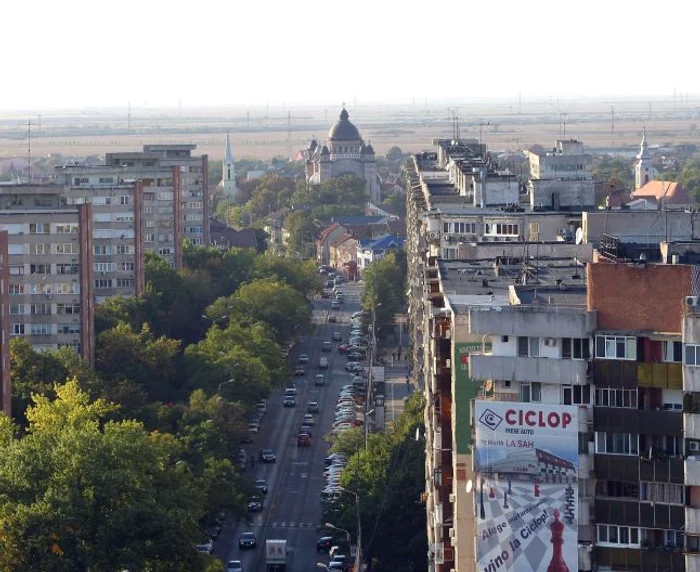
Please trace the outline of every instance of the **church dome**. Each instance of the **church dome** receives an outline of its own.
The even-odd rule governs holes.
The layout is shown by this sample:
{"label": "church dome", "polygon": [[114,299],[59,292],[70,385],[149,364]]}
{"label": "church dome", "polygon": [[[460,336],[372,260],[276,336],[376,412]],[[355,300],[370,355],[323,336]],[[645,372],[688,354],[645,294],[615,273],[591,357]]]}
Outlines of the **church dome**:
{"label": "church dome", "polygon": [[338,123],[337,121],[330,130],[328,136],[329,140],[334,141],[356,141],[361,139],[358,129],[349,120],[349,115],[346,109],[343,108],[340,114]]}

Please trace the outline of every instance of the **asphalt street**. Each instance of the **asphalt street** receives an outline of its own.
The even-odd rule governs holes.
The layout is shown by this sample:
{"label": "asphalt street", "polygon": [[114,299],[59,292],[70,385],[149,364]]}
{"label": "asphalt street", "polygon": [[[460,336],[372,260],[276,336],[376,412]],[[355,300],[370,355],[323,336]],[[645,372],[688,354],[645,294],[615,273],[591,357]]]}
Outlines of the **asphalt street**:
{"label": "asphalt street", "polygon": [[[314,300],[313,331],[292,349],[289,359],[293,370],[300,354],[307,354],[309,358],[304,377],[294,377],[297,388],[296,407],[287,409],[282,406],[284,390],[277,391],[269,397],[268,409],[254,443],[244,447],[256,458],[255,465],[247,468],[246,473],[251,479],[266,478],[269,488],[263,511],[252,515],[252,524],[232,523],[226,527],[215,544],[214,553],[225,562],[235,559],[242,561],[245,572],[259,572],[265,570],[264,548],[266,539],[286,539],[289,552],[288,572],[305,572],[317,570],[316,563],[325,559],[316,552],[316,540],[324,534],[320,521],[321,515],[320,492],[324,486],[323,471],[329,445],[324,439],[332,423],[334,406],[340,387],[351,379],[345,368],[348,359],[336,350],[341,342],[332,342],[331,353],[322,351],[322,342],[331,340],[333,331],[341,332],[344,341],[348,339],[350,315],[360,309],[361,285],[351,283],[342,285],[346,302],[337,310],[331,310],[330,299]],[[311,447],[297,447],[296,438],[309,401],[317,401],[320,407],[313,430]],[[257,548],[240,550],[238,544],[239,535],[246,531],[253,531],[257,538]],[[278,459],[272,464],[261,464],[257,458],[259,450],[265,448],[272,449]],[[314,386],[315,373],[324,373],[326,385],[321,387]],[[324,356],[329,359],[329,369],[318,370],[319,358]],[[339,323],[328,323],[327,318],[330,314],[337,316]]]}

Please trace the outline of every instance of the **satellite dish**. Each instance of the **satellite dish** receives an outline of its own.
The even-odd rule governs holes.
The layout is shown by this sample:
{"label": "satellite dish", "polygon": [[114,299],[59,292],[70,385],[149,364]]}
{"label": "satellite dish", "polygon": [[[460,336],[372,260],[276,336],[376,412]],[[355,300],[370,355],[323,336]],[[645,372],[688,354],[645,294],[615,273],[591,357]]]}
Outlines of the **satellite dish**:
{"label": "satellite dish", "polygon": [[581,227],[579,227],[576,231],[575,238],[575,242],[578,246],[578,244],[582,244],[583,240],[583,231]]}
{"label": "satellite dish", "polygon": [[466,492],[469,493],[472,491],[473,487],[473,482],[471,479],[467,481],[466,488]]}

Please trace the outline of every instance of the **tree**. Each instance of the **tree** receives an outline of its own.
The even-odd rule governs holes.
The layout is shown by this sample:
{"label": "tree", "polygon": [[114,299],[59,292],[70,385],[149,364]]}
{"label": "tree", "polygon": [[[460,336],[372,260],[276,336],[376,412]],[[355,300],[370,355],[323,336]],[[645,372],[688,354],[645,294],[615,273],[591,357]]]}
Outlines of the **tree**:
{"label": "tree", "polygon": [[700,201],[700,158],[694,157],[685,162],[681,170],[679,178],[679,182],[691,195],[695,201]]}
{"label": "tree", "polygon": [[115,407],[102,400],[91,401],[74,380],[55,388],[56,400],[35,395],[33,405],[27,411],[29,427],[21,439],[7,418],[0,419],[0,569],[20,571],[116,571],[126,569],[164,571],[206,570],[208,560],[195,552],[194,545],[199,541],[198,522],[205,502],[194,475],[176,462],[180,451],[177,441],[169,435],[148,433],[140,423],[133,421],[108,421]]}
{"label": "tree", "polygon": [[318,274],[316,266],[313,260],[302,262],[276,256],[270,253],[259,256],[255,261],[252,271],[253,278],[272,278],[280,282],[288,284],[303,294],[310,295],[320,292],[323,284]]}
{"label": "tree", "polygon": [[389,162],[400,162],[403,158],[403,153],[399,146],[393,146],[386,152],[386,160]]}
{"label": "tree", "polygon": [[[335,440],[332,450],[345,452],[348,456],[348,463],[341,480],[342,486],[359,496],[362,530],[362,548],[365,562],[375,562],[372,569],[376,572],[398,571],[403,572],[416,572],[427,570],[426,558],[427,544],[425,535],[426,517],[425,508],[419,501],[424,488],[424,443],[416,439],[422,428],[424,400],[421,394],[416,393],[407,402],[403,413],[394,421],[392,431],[369,434],[365,449],[360,430],[350,431]],[[324,509],[324,519],[349,531],[353,537],[357,537],[357,511],[355,495],[350,493],[341,497],[339,502]]]}
{"label": "tree", "polygon": [[290,213],[286,216],[284,223],[284,227],[288,234],[288,248],[291,254],[298,252],[304,254],[308,246],[313,247],[313,239],[316,229],[314,225],[312,214],[302,210],[298,210]]}
{"label": "tree", "polygon": [[395,251],[388,254],[371,264],[364,274],[365,286],[362,297],[363,306],[369,314],[374,310],[376,319],[377,337],[382,336],[392,331],[394,315],[400,312],[405,308],[406,300],[406,279],[407,273],[405,251]]}

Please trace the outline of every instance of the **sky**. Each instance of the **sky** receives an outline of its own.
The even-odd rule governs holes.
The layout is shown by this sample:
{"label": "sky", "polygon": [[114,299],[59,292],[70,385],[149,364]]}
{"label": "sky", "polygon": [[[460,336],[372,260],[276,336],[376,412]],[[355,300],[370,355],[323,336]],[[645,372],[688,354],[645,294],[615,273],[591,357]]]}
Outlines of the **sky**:
{"label": "sky", "polygon": [[291,0],[199,0],[195,2],[152,0],[122,0],[112,3],[77,0],[4,0],[0,49],[4,57],[0,97],[0,111],[100,107],[168,107],[249,106],[338,103],[344,101],[409,103],[413,99],[430,101],[494,97],[512,99],[545,96],[670,96],[674,93],[700,94],[700,74],[696,73],[700,47],[695,37],[700,5],[688,0],[589,0],[585,2],[542,0],[444,0],[437,2],[406,0],[354,0],[350,2],[302,2]]}

